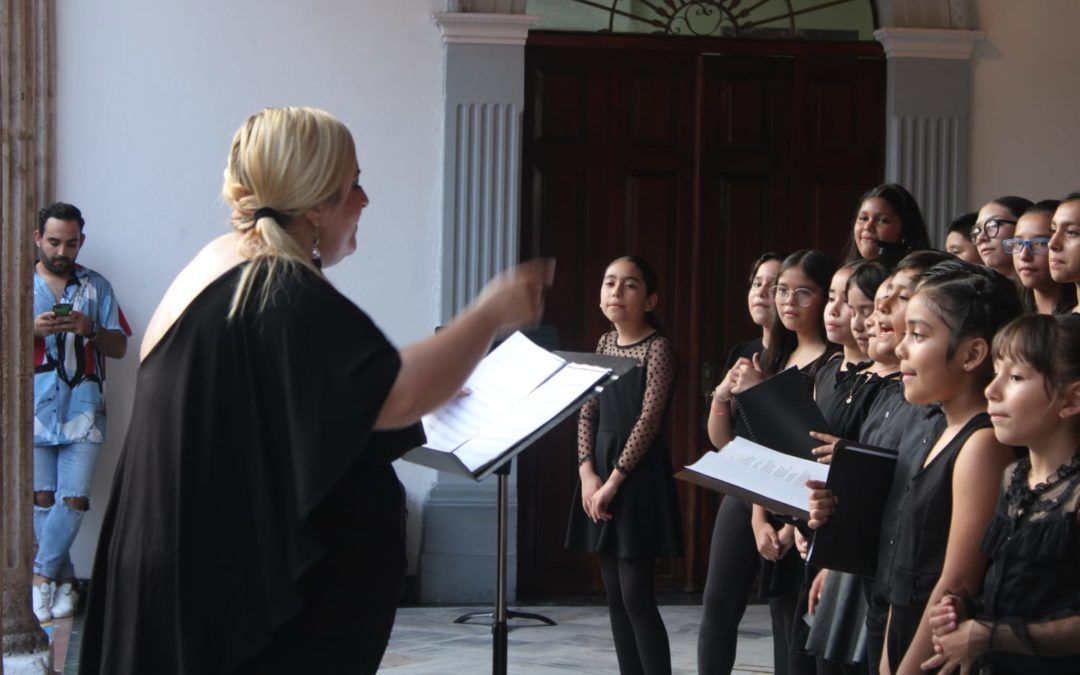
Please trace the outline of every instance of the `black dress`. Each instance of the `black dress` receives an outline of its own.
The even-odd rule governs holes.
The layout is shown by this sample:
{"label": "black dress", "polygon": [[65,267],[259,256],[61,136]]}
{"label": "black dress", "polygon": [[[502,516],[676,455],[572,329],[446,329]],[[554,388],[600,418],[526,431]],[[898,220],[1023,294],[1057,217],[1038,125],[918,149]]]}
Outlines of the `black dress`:
{"label": "black dress", "polygon": [[194,299],[140,366],[132,415],[105,516],[95,559],[79,672],[115,675],[310,672],[375,672],[388,639],[405,568],[403,490],[389,462],[423,439],[418,426],[394,433],[375,433],[373,425],[400,367],[398,353],[366,315],[316,274],[303,270],[286,279],[265,310],[225,320],[242,265],[216,279]]}
{"label": "black dress", "polygon": [[941,574],[947,547],[953,500],[952,478],[956,460],[965,443],[975,431],[991,427],[987,413],[979,413],[971,418],[930,462],[924,466],[929,449],[918,460],[917,467],[907,484],[901,506],[893,557],[889,596],[891,611],[887,639],[890,667],[895,671],[915,634],[929,598]]}
{"label": "black dress", "polygon": [[612,471],[621,470],[628,475],[608,507],[613,519],[595,523],[584,513],[581,500],[581,485],[579,479],[571,504],[566,543],[570,550],[603,554],[619,558],[681,557],[683,553],[682,528],[670,454],[665,441],[664,422],[675,376],[675,356],[669,340],[657,332],[633,345],[618,346],[616,333],[612,330],[601,339],[596,352],[609,355],[639,358],[642,364],[606,387],[601,395],[583,407],[579,424],[579,460],[591,455],[594,467],[601,480],[606,481]]}
{"label": "black dress", "polygon": [[[1048,484],[1038,495],[1027,489],[1030,462],[1025,458],[1006,470],[997,509],[982,543],[982,549],[990,558],[977,619],[996,624],[1005,624],[1031,647],[1024,625],[1077,616],[1080,609],[1080,527],[1078,520],[1080,501],[1080,467],[1075,459],[1064,478]],[[983,665],[994,673],[1080,673],[1080,655],[1051,658],[996,652],[984,658]]]}

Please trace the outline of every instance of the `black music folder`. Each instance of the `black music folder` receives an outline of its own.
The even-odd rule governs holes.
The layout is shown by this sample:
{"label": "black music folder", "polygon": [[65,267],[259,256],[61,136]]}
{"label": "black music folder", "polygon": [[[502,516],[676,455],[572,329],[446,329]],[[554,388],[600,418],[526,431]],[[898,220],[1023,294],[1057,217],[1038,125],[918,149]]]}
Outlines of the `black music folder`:
{"label": "black music folder", "polygon": [[812,461],[816,459],[811,450],[822,443],[809,436],[810,431],[829,432],[826,420],[812,397],[808,384],[797,368],[791,367],[734,396],[736,412],[748,430],[750,440],[777,451]]}
{"label": "black music folder", "polygon": [[876,574],[878,545],[883,513],[896,468],[897,453],[893,450],[872,446],[849,440],[841,440],[836,444],[826,483],[828,488],[839,500],[837,508],[828,521],[815,532],[808,556],[808,562],[820,567],[871,577]]}

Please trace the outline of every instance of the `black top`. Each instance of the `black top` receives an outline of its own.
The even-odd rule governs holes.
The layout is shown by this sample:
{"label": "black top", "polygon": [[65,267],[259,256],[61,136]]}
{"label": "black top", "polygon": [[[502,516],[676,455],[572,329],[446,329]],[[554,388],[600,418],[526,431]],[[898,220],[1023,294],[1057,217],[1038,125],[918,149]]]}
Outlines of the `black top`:
{"label": "black top", "polygon": [[[866,442],[881,447],[895,447],[897,451],[897,464],[891,487],[885,504],[878,544],[877,571],[872,585],[871,600],[887,606],[892,572],[893,556],[901,515],[902,502],[911,477],[919,468],[922,461],[946,427],[946,418],[937,406],[930,407],[910,404],[904,401],[904,405],[897,408],[882,407],[881,412],[889,415],[886,423],[876,427],[875,432],[868,435]],[[898,391],[903,401],[902,387],[888,387],[879,395],[877,403],[882,403],[885,397],[891,397],[894,391]]]}
{"label": "black top", "polygon": [[[991,559],[985,578],[978,618],[995,623],[1007,622],[1030,647],[1023,624],[1077,616],[1080,606],[1080,527],[1077,520],[1080,501],[1080,467],[1076,460],[1061,471],[1065,476],[1044,485],[1044,489],[1028,490],[1029,459],[1024,458],[1006,470],[996,511],[982,543],[982,549]],[[1041,659],[1035,656],[995,653],[988,659],[994,673],[1080,673],[1080,656]]]}
{"label": "black top", "polygon": [[928,407],[911,404],[904,399],[903,384],[899,379],[885,378],[866,415],[859,438],[863,442],[880,447],[899,449],[902,439],[916,425],[928,415]]}
{"label": "black top", "polygon": [[[80,667],[83,673],[213,674],[231,672],[285,637],[280,629],[329,592],[348,605],[356,595],[340,596],[341,591],[368,582],[392,586],[404,571],[404,493],[389,462],[424,440],[418,425],[393,434],[373,432],[374,423],[400,368],[399,355],[365,313],[311,271],[302,270],[288,279],[263,312],[225,319],[242,265],[222,275],[195,298],[142,363],[138,375],[134,407],[100,535],[88,605]],[[315,630],[337,631],[339,616],[329,616]],[[370,609],[363,605],[348,610],[354,616]]]}
{"label": "black top", "polygon": [[[754,354],[763,355],[764,351],[763,340],[759,337],[755,339],[738,343],[729,353],[722,370],[717,377],[722,380],[740,358],[752,359]],[[748,437],[748,430],[741,416],[736,414],[732,414],[732,436]],[[734,400],[731,405],[735,405]]]}
{"label": "black top", "polygon": [[897,381],[899,374],[883,377],[867,371],[873,362],[865,362],[857,364],[846,363],[846,369],[840,370],[840,357],[831,361],[818,372],[816,387],[816,399],[829,425],[829,433],[841,438],[858,439],[863,438],[863,425],[869,417],[870,411],[879,394],[887,384]]}
{"label": "black top", "polygon": [[673,387],[676,363],[673,347],[667,338],[657,333],[633,345],[618,345],[614,331],[601,338],[597,353],[641,359],[641,365],[605,387],[602,393],[583,407],[579,420],[579,454],[592,452],[593,468],[604,482],[614,470],[624,471],[626,477],[609,506],[612,519],[595,523],[584,513],[581,501],[581,485],[579,479],[571,505],[565,546],[573,550],[600,553],[621,558],[662,557],[681,557],[683,553],[681,514],[677,498],[670,454],[665,440],[666,412]]}
{"label": "black top", "polygon": [[[842,351],[821,366],[815,375],[814,391],[815,401],[824,414],[828,409],[836,392],[838,387],[842,388],[841,378],[845,379],[851,377],[851,369],[854,365],[843,361]],[[843,371],[840,370],[842,365],[848,365],[847,369]]]}
{"label": "black top", "polygon": [[933,442],[917,460],[914,471],[905,489],[896,541],[889,599],[891,604],[914,608],[921,613],[941,573],[947,546],[953,501],[953,470],[959,453],[970,436],[977,430],[991,427],[987,413],[979,413],[971,418],[930,462],[924,466]]}

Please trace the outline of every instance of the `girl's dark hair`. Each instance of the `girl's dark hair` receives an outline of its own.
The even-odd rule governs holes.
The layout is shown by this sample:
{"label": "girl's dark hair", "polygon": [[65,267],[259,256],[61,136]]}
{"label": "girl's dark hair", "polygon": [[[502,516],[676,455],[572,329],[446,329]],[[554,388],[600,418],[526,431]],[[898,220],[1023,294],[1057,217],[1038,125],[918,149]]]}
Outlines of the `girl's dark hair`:
{"label": "girl's dark hair", "polygon": [[[608,266],[617,262],[624,261],[633,264],[641,274],[642,280],[645,285],[646,294],[650,295],[658,292],[658,276],[655,270],[649,262],[640,256],[634,255],[625,255],[611,261]],[[659,333],[664,334],[665,330],[663,324],[656,315],[654,311],[649,311],[645,313],[645,320],[647,324]]]}
{"label": "girl's dark hair", "polygon": [[[1061,294],[1054,306],[1052,310],[1052,315],[1062,315],[1071,314],[1073,308],[1077,303],[1076,285],[1073,283],[1059,283],[1058,285],[1061,289]],[[1026,314],[1038,314],[1038,309],[1035,300],[1034,290],[1023,286],[1020,290],[1021,301]]]}
{"label": "girl's dark hair", "polygon": [[889,276],[889,272],[885,266],[875,261],[864,261],[854,264],[854,269],[847,282],[847,290],[854,286],[873,302],[877,291],[882,282]]}
{"label": "girl's dark hair", "polygon": [[1058,207],[1063,202],[1053,199],[1045,199],[1034,203],[1024,211],[1023,215],[1046,215],[1052,217]]}
{"label": "girl's dark hair", "polygon": [[[910,252],[932,248],[923,215],[917,202],[908,190],[898,183],[886,183],[869,190],[860,197],[855,215],[866,200],[874,198],[884,199],[897,214],[901,222],[901,242],[891,246],[884,244],[881,258],[887,268],[898,259]],[[861,259],[852,231],[844,250],[844,260],[851,261]]]}
{"label": "girl's dark hair", "polygon": [[[960,340],[970,337],[981,338],[992,345],[995,333],[1008,322],[1021,315],[1023,311],[1015,282],[994,269],[957,259],[938,263],[921,274],[917,281],[916,292],[926,299],[949,329],[950,334],[947,358],[952,358]],[[986,374],[991,372],[987,363]]]}
{"label": "girl's dark hair", "polygon": [[968,212],[955,217],[947,229],[946,233],[946,237],[953,232],[957,232],[963,235],[964,238],[970,240],[970,231],[977,221],[977,212]]}
{"label": "girl's dark hair", "polygon": [[1033,205],[1033,202],[1025,198],[1017,196],[1003,196],[994,199],[990,202],[1004,207],[1009,210],[1013,217],[1018,219],[1025,211]]}
{"label": "girl's dark hair", "polygon": [[[788,360],[798,345],[798,335],[785,327],[779,318],[774,299],[772,327],[767,348],[763,358],[763,371],[766,376],[774,375],[783,370]],[[799,267],[818,287],[819,292],[825,293],[829,287],[832,277],[836,270],[836,265],[827,255],[817,250],[804,249],[794,252],[783,261],[779,274],[794,267]],[[811,366],[811,374],[840,347],[828,341],[823,319],[819,312],[818,330],[821,340],[826,346],[825,353]]]}
{"label": "girl's dark hair", "polygon": [[912,269],[917,270],[921,272],[945,261],[956,260],[956,257],[952,254],[947,252],[934,249],[927,249],[910,253],[901,259],[896,265],[893,271],[894,273]]}
{"label": "girl's dark hair", "polygon": [[994,359],[1008,358],[1026,364],[1044,377],[1047,395],[1051,397],[1069,383],[1080,380],[1080,315],[1051,316],[1047,315],[1027,315],[1014,320],[1000,330],[993,340],[992,354]]}
{"label": "girl's dark hair", "polygon": [[[1053,314],[1068,314],[1076,304],[1076,286],[1072,282],[1071,283],[1057,284],[1061,289],[1061,294],[1052,311]],[[1033,204],[1025,210],[1022,216],[1033,215],[1042,215],[1052,218],[1057,208],[1063,202],[1052,199],[1045,199]],[[1020,289],[1022,303],[1027,314],[1034,314],[1038,313],[1033,289],[1025,287]]]}
{"label": "girl's dark hair", "polygon": [[759,270],[761,265],[767,262],[775,260],[783,262],[786,254],[774,251],[767,251],[760,256],[753,262],[748,279],[749,284],[753,284],[753,281]]}

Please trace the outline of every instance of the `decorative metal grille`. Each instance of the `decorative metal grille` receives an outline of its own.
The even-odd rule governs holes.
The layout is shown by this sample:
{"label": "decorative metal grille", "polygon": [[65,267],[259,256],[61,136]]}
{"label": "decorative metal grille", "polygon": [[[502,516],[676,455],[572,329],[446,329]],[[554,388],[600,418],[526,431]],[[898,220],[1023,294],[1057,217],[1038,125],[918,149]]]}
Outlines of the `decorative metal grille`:
{"label": "decorative metal grille", "polygon": [[592,7],[608,13],[608,31],[614,32],[617,18],[622,17],[645,27],[645,31],[663,34],[689,36],[744,36],[749,33],[768,33],[779,36],[795,37],[800,32],[796,21],[797,17],[833,6],[855,2],[861,0],[571,0],[576,3]]}

